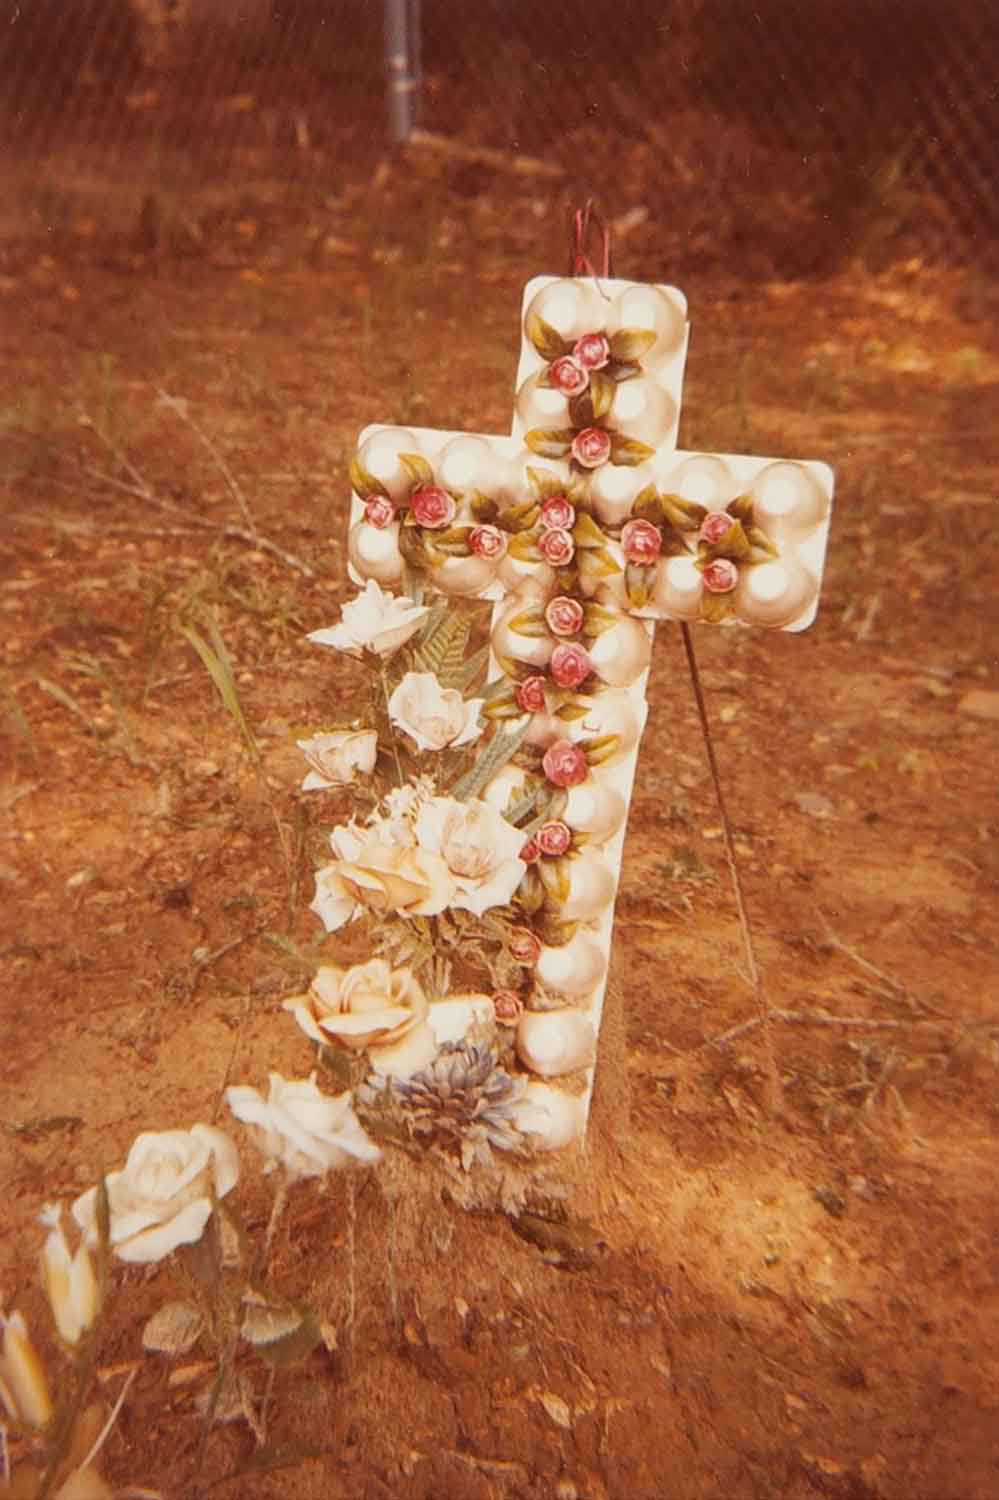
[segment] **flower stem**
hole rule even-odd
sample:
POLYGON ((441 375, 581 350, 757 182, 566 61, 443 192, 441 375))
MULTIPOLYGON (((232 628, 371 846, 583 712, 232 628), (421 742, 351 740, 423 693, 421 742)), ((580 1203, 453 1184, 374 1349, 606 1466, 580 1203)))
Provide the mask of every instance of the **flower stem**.
POLYGON ((287 1203, 289 1192, 289 1180, 286 1176, 282 1175, 277 1188, 266 1230, 262 1255, 262 1267, 265 1275, 269 1259, 272 1245, 278 1222, 287 1203))
POLYGON ((383 662, 380 666, 380 675, 386 713, 389 719, 389 734, 398 780, 398 786, 403 786, 405 781, 397 745, 391 730, 391 719, 389 705, 390 698, 387 675, 383 662))

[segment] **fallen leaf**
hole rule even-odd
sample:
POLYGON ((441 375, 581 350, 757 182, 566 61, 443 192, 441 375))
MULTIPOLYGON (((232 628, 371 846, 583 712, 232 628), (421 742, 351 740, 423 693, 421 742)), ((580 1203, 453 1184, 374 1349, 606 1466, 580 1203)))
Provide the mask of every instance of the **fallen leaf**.
POLYGON ((201 1333, 204 1322, 201 1312, 193 1304, 182 1301, 173 1301, 163 1305, 146 1323, 142 1336, 143 1347, 148 1351, 162 1353, 172 1357, 186 1353, 193 1347, 201 1333))
POLYGON ((570 1409, 567 1403, 554 1392, 541 1392, 539 1399, 547 1413, 556 1425, 565 1429, 570 1429, 572 1425, 572 1418, 570 1409))

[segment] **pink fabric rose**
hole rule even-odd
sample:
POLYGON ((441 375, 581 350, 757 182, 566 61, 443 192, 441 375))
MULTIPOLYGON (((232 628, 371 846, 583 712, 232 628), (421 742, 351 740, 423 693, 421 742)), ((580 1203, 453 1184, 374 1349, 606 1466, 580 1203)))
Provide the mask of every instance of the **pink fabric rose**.
POLYGON ((533 675, 526 678, 516 686, 515 696, 519 707, 527 713, 546 712, 547 704, 545 692, 545 678, 539 675, 533 675))
POLYGON ((559 820, 555 820, 542 825, 536 837, 542 854, 554 857, 562 856, 568 851, 572 840, 572 831, 565 823, 559 820))
POLYGON ((434 485, 424 485, 413 489, 410 499, 412 515, 417 524, 429 529, 443 529, 452 523, 456 514, 457 506, 453 498, 443 487, 434 485))
POLYGON ((589 778, 589 767, 584 752, 576 745, 567 740, 557 740, 549 748, 542 759, 542 768, 548 780, 554 785, 564 788, 579 785, 589 778))
POLYGON ((537 546, 545 561, 555 567, 565 566, 571 561, 575 553, 575 543, 570 531, 560 528, 552 528, 541 532, 537 540, 537 546))
POLYGON ((517 1025, 524 1008, 523 1001, 517 992, 511 989, 505 989, 494 992, 493 999, 495 1018, 500 1025, 517 1025))
POLYGON ((370 524, 378 529, 386 529, 392 525, 396 517, 395 507, 390 499, 386 496, 375 496, 366 503, 365 510, 365 520, 370 524))
POLYGON ((554 529, 571 530, 576 520, 576 513, 575 508, 564 495, 553 495, 542 503, 540 514, 540 524, 543 529, 554 529))
POLYGON ((535 863, 540 858, 541 850, 536 840, 532 838, 526 841, 520 850, 519 857, 525 864, 535 863))
POLYGON ((566 596, 557 596, 550 601, 545 609, 545 620, 553 634, 563 637, 573 636, 578 633, 582 626, 584 618, 583 605, 578 601, 566 596))
POLYGON ((654 563, 659 556, 662 546, 662 537, 658 528, 646 519, 637 518, 627 522, 622 529, 621 536, 622 549, 626 560, 630 563, 638 565, 648 565, 654 563))
POLYGON ((592 332, 583 335, 576 341, 572 353, 573 359, 587 371, 598 370, 607 365, 610 359, 610 344, 605 334, 592 332))
POLYGON ((729 592, 735 588, 738 581, 738 570, 734 564, 727 559, 721 558, 714 561, 702 570, 702 579, 705 588, 714 593, 724 593, 729 592))
POLYGON ((541 955, 542 945, 539 938, 527 927, 518 926, 511 929, 509 936, 509 945, 511 954, 517 962, 526 966, 532 966, 536 964, 541 955))
POLYGON ((592 661, 586 650, 580 644, 563 642, 554 648, 549 665, 552 678, 560 687, 573 688, 579 687, 594 670, 592 661))
POLYGON ((704 518, 699 531, 699 539, 713 546, 721 542, 726 536, 735 523, 734 518, 726 512, 711 512, 704 518))
POLYGON ((571 453, 576 462, 587 468, 596 468, 609 461, 611 450, 611 438, 604 429, 596 427, 587 427, 578 432, 572 442, 571 453))
POLYGON ((498 559, 507 552, 507 537, 499 528, 489 525, 481 525, 473 528, 468 537, 469 550, 476 555, 489 560, 498 559))
POLYGON ((572 398, 585 391, 589 383, 589 376, 586 368, 576 359, 570 355, 557 358, 549 367, 548 375, 552 385, 567 397, 572 398))

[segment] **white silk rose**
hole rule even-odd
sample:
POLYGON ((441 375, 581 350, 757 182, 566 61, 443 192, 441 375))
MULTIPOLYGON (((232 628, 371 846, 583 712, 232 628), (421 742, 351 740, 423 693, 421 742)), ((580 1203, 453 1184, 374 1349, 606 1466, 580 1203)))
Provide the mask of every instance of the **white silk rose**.
POLYGON ((311 768, 302 784, 302 790, 332 789, 350 785, 357 779, 357 774, 370 774, 374 767, 377 755, 377 734, 371 730, 358 731, 334 731, 295 742, 311 768))
MULTIPOLYGON (((105 1179, 110 1207, 110 1245, 119 1259, 136 1263, 157 1262, 180 1245, 198 1241, 212 1213, 212 1188, 217 1199, 226 1195, 238 1181, 239 1163, 235 1145, 220 1129, 198 1123, 189 1129, 141 1133, 134 1141, 122 1170, 109 1173, 105 1179)), ((96 1203, 97 1189, 92 1187, 72 1204, 72 1213, 90 1246, 97 1245, 96 1203)))
POLYGON ((415 605, 409 600, 384 592, 374 579, 368 581, 363 591, 342 607, 341 624, 309 633, 308 639, 358 657, 367 650, 383 657, 391 655, 410 639, 423 624, 429 612, 429 607, 415 605))
POLYGON ((388 704, 389 715, 393 722, 413 739, 419 750, 439 751, 449 746, 456 747, 473 741, 483 732, 478 718, 485 699, 465 700, 457 689, 443 689, 434 673, 409 672, 405 675, 393 693, 388 704))
POLYGON ((331 844, 338 860, 316 871, 316 893, 310 908, 331 932, 368 910, 376 912, 394 911, 403 915, 436 915, 451 903, 455 885, 442 858, 399 837, 412 838, 407 827, 397 823, 365 830, 343 824, 331 834, 331 844))
POLYGON ((427 800, 420 809, 416 821, 416 835, 419 848, 431 856, 442 860, 457 892, 449 904, 481 916, 488 908, 509 902, 525 871, 525 863, 519 856, 525 840, 523 833, 507 821, 493 805, 479 799, 462 802, 446 797, 435 797, 427 800))
POLYGON ((280 1165, 294 1177, 317 1177, 356 1161, 371 1163, 380 1160, 380 1150, 366 1135, 353 1108, 349 1091, 336 1096, 324 1095, 316 1084, 314 1072, 307 1080, 286 1080, 279 1073, 270 1072, 267 1098, 251 1087, 238 1085, 226 1088, 227 1103, 234 1116, 249 1127, 253 1140, 266 1159, 268 1170, 280 1165))
POLYGON ((321 1044, 335 1043, 353 1051, 367 1050, 371 1063, 378 1071, 409 1075, 427 1065, 437 1053, 436 1037, 428 1022, 429 1003, 421 985, 408 967, 394 970, 383 958, 345 969, 325 965, 318 970, 307 993, 287 1000, 283 1007, 292 1013, 307 1036, 321 1044))

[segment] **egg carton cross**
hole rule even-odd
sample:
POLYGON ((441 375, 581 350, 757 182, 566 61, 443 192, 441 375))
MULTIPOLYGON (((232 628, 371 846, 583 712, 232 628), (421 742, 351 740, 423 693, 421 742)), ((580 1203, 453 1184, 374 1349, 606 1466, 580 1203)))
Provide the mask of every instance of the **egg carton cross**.
POLYGON ((465 1166, 497 1149, 525 1154, 565 1147, 585 1135, 611 947, 614 902, 637 756, 647 713, 646 688, 655 620, 800 631, 817 611, 833 488, 832 470, 820 462, 679 451, 676 444, 688 328, 685 297, 674 287, 591 277, 538 277, 525 287, 512 437, 376 425, 362 431, 351 465, 349 576, 362 588, 337 625, 310 637, 368 663, 372 698, 351 717, 300 743, 311 767, 306 787, 355 786, 365 811, 331 833, 333 860, 318 871, 313 909, 330 932, 366 917, 372 945, 368 963, 321 967, 308 993, 290 1004, 309 1037, 354 1062, 358 1106, 388 1131, 444 1136, 459 1148, 465 1166))

